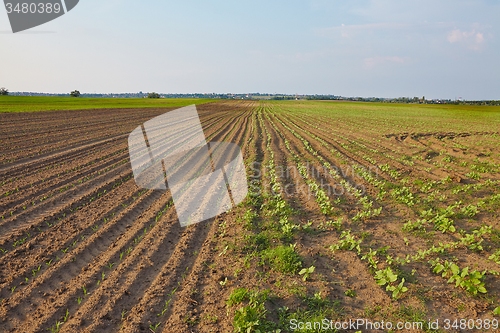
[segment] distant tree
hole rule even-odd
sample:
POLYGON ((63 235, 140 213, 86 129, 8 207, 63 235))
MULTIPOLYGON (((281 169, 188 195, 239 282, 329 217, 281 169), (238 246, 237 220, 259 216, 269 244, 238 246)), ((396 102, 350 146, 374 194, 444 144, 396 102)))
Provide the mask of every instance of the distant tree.
POLYGON ((9 93, 8 89, 7 89, 3 87, 1 88, 0 89, 0 95, 8 95, 9 93))
POLYGON ((152 93, 148 93, 148 98, 156 98, 156 99, 160 98, 160 95, 159 94, 155 92, 150 92, 152 93))
POLYGON ((71 92, 70 95, 72 97, 79 97, 81 95, 79 91, 77 90, 75 90, 71 92))

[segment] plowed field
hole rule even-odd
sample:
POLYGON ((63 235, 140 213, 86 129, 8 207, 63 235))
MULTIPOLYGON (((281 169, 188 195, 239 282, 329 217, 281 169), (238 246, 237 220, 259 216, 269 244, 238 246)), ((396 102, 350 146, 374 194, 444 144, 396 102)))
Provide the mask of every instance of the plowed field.
MULTIPOLYGON (((333 326, 335 322, 364 319, 376 322, 407 323, 406 332, 459 332, 472 327, 493 331, 500 305, 500 109, 493 107, 435 106, 316 102, 271 102, 234 101, 204 104, 197 107, 207 141, 236 142, 242 149, 250 192, 244 203, 217 218, 184 228, 179 225, 169 191, 140 190, 134 181, 128 153, 127 136, 134 128, 169 109, 126 109, 0 114, 0 332, 318 332, 351 331, 333 326), (327 318, 331 326, 307 329, 307 323, 322 322, 327 318), (439 319, 439 329, 431 328, 428 323, 439 319)), ((368 327, 358 327, 363 332, 373 331, 368 327)))

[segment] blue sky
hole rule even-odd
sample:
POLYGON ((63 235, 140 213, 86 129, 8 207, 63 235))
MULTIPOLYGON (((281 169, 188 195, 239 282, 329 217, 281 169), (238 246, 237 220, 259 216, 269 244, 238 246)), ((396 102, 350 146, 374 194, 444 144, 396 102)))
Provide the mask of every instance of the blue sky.
POLYGON ((23 33, 11 34, 6 11, 0 8, 0 85, 14 91, 68 92, 75 89, 85 92, 120 92, 155 91, 169 93, 205 92, 232 93, 254 92, 314 94, 329 94, 370 97, 424 96, 432 98, 500 99, 500 1, 494 0, 300 0, 177 1, 97 0, 81 0, 78 6, 61 18, 23 33))

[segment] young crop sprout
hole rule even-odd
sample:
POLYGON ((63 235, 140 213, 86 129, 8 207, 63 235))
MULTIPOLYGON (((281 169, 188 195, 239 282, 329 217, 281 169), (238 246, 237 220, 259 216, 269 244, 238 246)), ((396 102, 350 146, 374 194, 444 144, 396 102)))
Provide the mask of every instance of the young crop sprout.
POLYGON ((154 332, 156 332, 156 331, 161 324, 160 322, 155 325, 151 324, 150 324, 149 328, 154 332))
POLYGON ((498 307, 497 307, 493 310, 493 314, 496 316, 500 316, 500 306, 498 307))
POLYGON ((304 276, 302 277, 303 281, 306 281, 309 277, 309 275, 313 273, 315 270, 315 266, 311 266, 308 268, 304 268, 299 272, 299 276, 300 275, 304 276))
POLYGON ((66 322, 67 322, 67 321, 69 317, 69 309, 67 309, 65 314, 63 318, 63 321, 66 322))
POLYGON ((345 291, 344 294, 349 297, 356 297, 357 294, 355 290, 349 289, 345 291))
POLYGON ((52 333, 56 333, 60 331, 61 327, 63 324, 63 322, 57 321, 55 325, 50 328, 50 330, 52 333))
POLYGON ((165 300, 165 304, 163 308, 161 313, 156 315, 159 316, 157 317, 163 316, 168 309, 168 307, 172 300, 172 298, 169 298, 166 302, 165 300))
POLYGON ((229 246, 225 246, 225 247, 219 254, 219 256, 222 256, 226 254, 228 249, 229 249, 229 246))
POLYGON ((40 264, 37 268, 32 270, 32 275, 35 276, 36 276, 36 274, 40 271, 41 267, 41 266, 40 264))

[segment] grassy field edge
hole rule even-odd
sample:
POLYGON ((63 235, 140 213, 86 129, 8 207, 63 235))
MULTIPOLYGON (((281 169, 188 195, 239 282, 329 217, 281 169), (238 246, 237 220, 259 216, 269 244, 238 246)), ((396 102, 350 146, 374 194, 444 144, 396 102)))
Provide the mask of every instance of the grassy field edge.
POLYGON ((29 112, 50 111, 73 110, 100 109, 116 109, 139 108, 152 108, 175 107, 180 107, 195 104, 203 104, 216 101, 209 99, 179 99, 175 98, 169 99, 124 98, 83 98, 61 97, 18 96, 0 96, 0 113, 10 113, 29 112))

